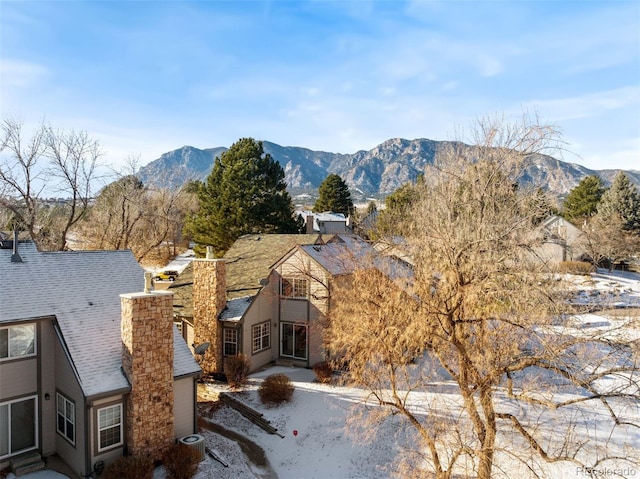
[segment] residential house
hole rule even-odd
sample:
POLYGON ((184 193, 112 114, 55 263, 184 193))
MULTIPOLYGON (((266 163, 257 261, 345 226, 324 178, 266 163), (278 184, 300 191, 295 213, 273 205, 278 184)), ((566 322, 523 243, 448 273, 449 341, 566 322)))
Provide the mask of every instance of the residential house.
POLYGON ((37 456, 34 461, 56 454, 78 475, 86 477, 124 454, 145 455, 158 459, 164 449, 180 438, 197 432, 196 380, 201 370, 172 321, 173 293, 150 290, 151 282, 129 251, 38 252, 33 242, 3 241, 0 256, 2 283, 0 290, 0 470, 24 455, 37 456))
POLYGON ((297 211, 298 216, 304 221, 306 229, 305 232, 309 234, 317 233, 322 234, 340 234, 344 235, 353 233, 348 217, 341 213, 328 212, 316 213, 306 210, 304 211, 297 211))
POLYGON ((565 261, 577 261, 582 259, 585 255, 585 249, 580 245, 585 235, 581 230, 565 219, 556 215, 552 215, 541 223, 540 228, 543 242, 536 252, 538 258, 547 263, 556 264, 565 261))
MULTIPOLYGON (((224 256, 224 261, 194 260, 168 289, 175 294, 174 309, 174 319, 187 343, 192 349, 210 341, 195 335, 196 302, 200 309, 198 314, 208 323, 215 324, 210 318, 220 316, 229 325, 238 324, 237 320, 243 315, 249 305, 263 288, 271 272, 271 266, 296 245, 301 244, 321 244, 333 237, 316 234, 249 234, 238 238, 224 256), (210 311, 206 309, 205 302, 219 295, 221 304, 212 303, 210 311), (199 271, 198 284, 199 288, 194 287, 196 267, 199 271), (222 271, 216 272, 214 266, 219 270, 223 269, 224 276, 218 284, 215 278, 220 276, 222 271), (195 301, 196 292, 199 292, 201 300, 195 301), (210 271, 205 268, 208 264, 210 271)), ((241 351, 249 351, 248 347, 242 347, 237 331, 227 331, 226 352, 222 357, 227 357, 241 351)), ((209 370, 210 365, 203 364, 205 370, 222 371, 221 358, 216 367, 209 370)), ((249 335, 243 335, 241 339, 248 341, 249 335)))
POLYGON ((185 289, 184 296, 192 301, 192 315, 187 319, 183 307, 176 308, 176 315, 186 328, 192 330, 193 346, 209 345, 201 361, 204 370, 211 373, 223 372, 226 358, 242 353, 250 357, 252 371, 274 362, 309 367, 325 358, 323 327, 330 305, 330 287, 335 278, 353 271, 365 255, 374 253, 374 249, 357 236, 335 235, 330 238, 312 237, 301 235, 249 235, 238 240, 222 259, 207 258, 194 260, 190 284, 174 285, 170 288, 185 289), (285 241, 290 241, 288 250, 284 249, 285 241))

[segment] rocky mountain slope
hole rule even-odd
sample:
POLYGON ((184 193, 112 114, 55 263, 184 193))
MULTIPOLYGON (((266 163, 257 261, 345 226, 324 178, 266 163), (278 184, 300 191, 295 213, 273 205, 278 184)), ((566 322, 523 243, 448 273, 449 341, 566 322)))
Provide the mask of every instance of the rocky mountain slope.
MULTIPOLYGON (((320 183, 331 173, 338 174, 346 181, 354 198, 358 200, 369 198, 382 198, 404 184, 415 179, 434 158, 438 151, 446 146, 449 142, 420 139, 409 140, 396 138, 388 140, 368 151, 363 150, 352 154, 342 154, 311 150, 300 147, 286 147, 267 141, 263 142, 264 150, 284 167, 289 192, 294 196, 301 194, 315 194, 320 183)), ((190 180, 205 180, 211 170, 215 158, 227 149, 220 147, 201 150, 190 146, 185 147, 169 152, 140 169, 138 176, 146 184, 178 187, 190 180)), ((587 175, 599 174, 608 184, 618 170, 591 170, 578 164, 564 162, 547 155, 538 155, 525 173, 524 180, 542 185, 550 191, 558 195, 565 195, 587 175)), ((632 181, 640 186, 640 170, 626 171, 632 181)))

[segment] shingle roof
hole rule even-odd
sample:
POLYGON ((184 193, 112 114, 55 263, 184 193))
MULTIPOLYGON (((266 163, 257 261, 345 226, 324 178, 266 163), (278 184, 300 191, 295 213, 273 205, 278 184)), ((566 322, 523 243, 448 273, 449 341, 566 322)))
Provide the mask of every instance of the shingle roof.
POLYGON ((334 276, 351 273, 366 260, 368 256, 372 256, 374 252, 373 248, 367 243, 359 237, 347 235, 339 235, 330 243, 323 245, 303 245, 299 248, 312 258, 321 266, 334 276))
POLYGON ((220 315, 220 320, 227 321, 236 321, 240 320, 250 305, 252 300, 254 296, 244 296, 246 297, 236 298, 228 301, 225 308, 220 315))
MULTIPOLYGON (((120 333, 121 303, 120 294, 142 291, 144 273, 130 251, 38 252, 33 242, 19 242, 19 253, 23 261, 17 264, 10 261, 12 250, 0 249, 0 260, 2 275, 2 285, 0 289, 0 323, 38 317, 55 316, 86 396, 91 396, 129 387, 129 383, 121 370, 121 353, 122 349, 120 333)), ((178 333, 174 330, 174 375, 179 376, 198 372, 199 368, 182 339, 176 341, 175 337, 178 333)))
MULTIPOLYGON (((261 287, 260 280, 268 277, 272 265, 296 245, 322 243, 334 235, 323 235, 315 234, 256 234, 246 235, 238 238, 224 256, 226 260, 227 286, 227 300, 257 294, 261 287)), ((168 289, 175 292, 174 313, 187 317, 193 317, 193 299, 192 295, 193 283, 193 267, 191 263, 168 289)))

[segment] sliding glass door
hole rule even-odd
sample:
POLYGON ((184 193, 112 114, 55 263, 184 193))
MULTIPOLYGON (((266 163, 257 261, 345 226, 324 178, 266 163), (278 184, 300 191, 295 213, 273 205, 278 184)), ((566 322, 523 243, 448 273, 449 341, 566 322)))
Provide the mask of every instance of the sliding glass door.
POLYGON ((307 350, 307 326, 293 323, 281 323, 281 356, 299 359, 306 360, 308 355, 307 350))
POLYGON ((0 404, 0 459, 2 459, 37 447, 37 437, 36 433, 37 429, 37 397, 33 396, 0 404))

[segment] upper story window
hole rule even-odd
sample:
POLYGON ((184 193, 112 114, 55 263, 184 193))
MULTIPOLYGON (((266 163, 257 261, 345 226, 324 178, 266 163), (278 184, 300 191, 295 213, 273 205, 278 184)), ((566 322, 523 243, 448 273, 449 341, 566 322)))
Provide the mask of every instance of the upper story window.
POLYGON ((301 278, 283 277, 281 283, 281 295, 286 297, 295 298, 307 298, 308 292, 308 280, 305 278, 301 278))
POLYGON ((0 361, 10 359, 32 356, 36 354, 35 345, 36 331, 35 324, 16 325, 0 328, 0 361))

